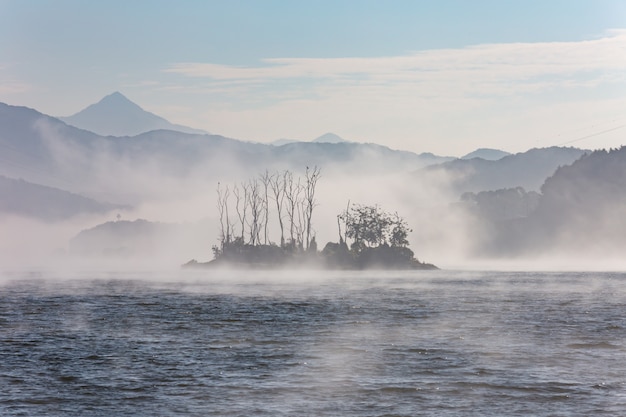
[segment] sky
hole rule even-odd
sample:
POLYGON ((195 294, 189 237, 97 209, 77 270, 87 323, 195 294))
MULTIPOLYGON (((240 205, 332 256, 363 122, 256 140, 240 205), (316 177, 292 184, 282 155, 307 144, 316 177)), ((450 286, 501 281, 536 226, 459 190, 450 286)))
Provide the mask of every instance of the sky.
POLYGON ((311 140, 329 131, 351 141, 377 143, 397 149, 459 157, 483 146, 518 153, 534 147, 569 146, 592 149, 626 146, 626 0, 494 0, 382 1, 362 0, 302 1, 284 0, 174 1, 146 0, 97 2, 78 0, 0 0, 0 102, 30 107, 53 116, 70 116, 116 90, 146 109, 176 123, 243 140, 268 142, 280 139, 311 140))

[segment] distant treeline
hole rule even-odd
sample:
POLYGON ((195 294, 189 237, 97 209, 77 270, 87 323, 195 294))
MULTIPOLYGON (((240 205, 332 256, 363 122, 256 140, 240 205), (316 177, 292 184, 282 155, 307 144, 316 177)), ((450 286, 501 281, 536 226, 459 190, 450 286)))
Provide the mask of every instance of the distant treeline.
POLYGON ((586 154, 570 165, 560 167, 546 180, 541 188, 541 193, 527 192, 520 187, 480 193, 467 193, 462 196, 462 206, 475 216, 478 231, 475 248, 478 253, 490 256, 534 255, 558 250, 563 253, 614 254, 626 248, 626 159, 626 146, 619 149, 599 150, 586 154))

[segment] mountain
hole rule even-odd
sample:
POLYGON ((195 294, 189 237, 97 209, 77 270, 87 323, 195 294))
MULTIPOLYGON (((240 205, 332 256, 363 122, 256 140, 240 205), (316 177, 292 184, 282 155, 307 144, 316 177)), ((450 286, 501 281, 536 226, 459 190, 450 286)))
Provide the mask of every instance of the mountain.
POLYGON ((461 197, 461 206, 481 221, 494 222, 498 222, 528 217, 537 207, 539 203, 540 193, 533 191, 527 192, 521 187, 503 189, 491 191, 483 191, 478 193, 466 192, 461 197))
POLYGON ((496 161, 506 156, 511 155, 509 152, 502 151, 497 149, 485 148, 480 148, 460 158, 461 159, 467 159, 465 160, 476 158, 480 158, 486 160, 496 161))
POLYGON ((131 221, 110 221, 82 231, 70 241, 70 248, 72 252, 78 255, 119 256, 135 256, 139 254, 154 254, 155 248, 159 246, 165 237, 174 229, 175 225, 152 222, 142 219, 131 221))
POLYGON ((281 146, 286 144, 295 143, 299 141, 283 138, 270 142, 269 144, 273 146, 281 146))
POLYGON ((345 142, 339 143, 300 142, 278 146, 240 141, 216 135, 202 135, 164 130, 154 130, 130 137, 101 136, 69 125, 57 119, 30 109, 0 103, 0 175, 24 179, 31 182, 124 204, 136 204, 141 196, 164 192, 165 183, 176 189, 176 184, 189 179, 214 180, 232 176, 255 175, 267 169, 301 171, 307 166, 319 166, 326 172, 336 171, 362 175, 373 175, 383 172, 409 172, 429 165, 451 160, 436 155, 394 150, 380 145, 345 142))
POLYGON ((430 153, 417 154, 407 151, 394 150, 385 146, 374 144, 365 144, 345 141, 340 143, 310 142, 296 142, 273 148, 273 157, 279 161, 290 161, 290 168, 299 169, 306 166, 319 166, 329 171, 358 174, 369 174, 399 172, 411 172, 416 166, 420 168, 450 160, 452 158, 437 156, 430 153))
POLYGON ((589 151, 574 148, 558 147, 537 148, 521 153, 506 156, 500 159, 493 161, 480 158, 466 159, 457 159, 437 165, 427 167, 416 174, 438 178, 442 176, 449 178, 454 189, 460 194, 464 192, 477 192, 522 187, 528 191, 538 191, 546 179, 554 173, 558 167, 571 164, 589 151))
POLYGON ((163 129, 195 134, 203 134, 207 132, 179 125, 173 124, 161 117, 146 111, 118 92, 114 92, 72 116, 58 118, 67 124, 105 136, 133 136, 150 131, 163 129))
POLYGON ((137 259, 146 259, 153 265, 161 262, 165 265, 179 264, 190 256, 194 257, 203 258, 207 256, 206 250, 212 243, 211 233, 213 229, 211 223, 205 220, 189 223, 164 223, 138 219, 131 221, 124 220, 110 221, 81 231, 69 241, 69 250, 70 254, 81 257, 90 257, 116 259, 132 258, 137 259))
POLYGON ((312 140, 313 143, 346 143, 347 141, 335 134, 329 132, 312 140))
POLYGON ((129 207, 104 203, 79 195, 58 189, 0 176, 0 215, 5 214, 17 215, 42 220, 48 222, 64 220, 80 215, 91 214, 102 214, 116 210, 125 209, 129 207))
POLYGON ((536 209, 525 217, 502 222, 494 221, 490 224, 484 225, 488 233, 478 233, 477 236, 486 236, 479 249, 490 256, 497 255, 511 255, 544 254, 552 251, 561 254, 577 255, 577 259, 584 257, 596 260, 600 257, 613 256, 623 260, 623 254, 626 249, 626 219, 623 215, 626 204, 626 146, 620 149, 608 151, 601 150, 586 154, 570 165, 560 167, 543 184, 536 209))
POLYGON ((88 144, 93 144, 100 141, 100 137, 94 133, 69 126, 55 118, 48 116, 26 107, 11 106, 0 102, 0 175, 15 178, 22 178, 30 182, 74 191, 78 190, 77 178, 70 175, 78 171, 83 172, 91 168, 76 159, 78 150, 88 144))
MULTIPOLYGON (((309 142, 312 143, 335 143, 333 144, 342 143, 350 143, 337 135, 329 132, 314 139, 309 142)), ((301 141, 290 139, 283 138, 270 142, 271 145, 276 146, 281 146, 289 144, 298 143, 306 143, 303 141, 301 141)))
MULTIPOLYGON (((623 215, 623 211, 626 206, 626 146, 620 149, 608 151, 604 150, 595 151, 584 156, 572 164, 558 168, 554 174, 546 180, 541 188, 542 198, 537 211, 544 217, 549 217, 549 223, 553 225, 570 222, 590 225, 594 228, 619 226, 626 226, 626 220, 623 215)), ((613 230, 617 234, 626 235, 613 230)))
MULTIPOLYGON (((90 196, 105 190, 110 195, 140 196, 142 192, 150 192, 148 185, 156 191, 162 186, 156 179, 170 175, 180 177, 200 168, 207 173, 216 173, 259 160, 264 161, 268 146, 251 144, 214 135, 196 135, 164 130, 152 131, 131 137, 100 136, 92 132, 80 129, 26 107, 18 107, 0 103, 0 174, 13 178, 22 178, 27 181, 90 196), (234 155, 234 160, 227 159, 229 155, 234 155), (155 181, 147 181, 151 176, 155 181)), ((127 199, 107 198, 107 200, 128 203, 127 199)))

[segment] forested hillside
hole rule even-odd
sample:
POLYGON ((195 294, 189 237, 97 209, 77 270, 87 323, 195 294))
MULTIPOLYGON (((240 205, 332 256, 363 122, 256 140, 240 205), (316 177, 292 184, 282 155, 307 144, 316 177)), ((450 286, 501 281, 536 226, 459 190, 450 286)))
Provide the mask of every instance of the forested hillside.
POLYGON ((607 255, 618 253, 626 248, 626 147, 609 151, 599 150, 583 156, 571 165, 560 167, 542 186, 536 209, 527 215, 511 219, 492 218, 486 222, 484 216, 479 223, 480 227, 481 244, 477 246, 483 254, 508 255, 540 254, 554 251, 568 253, 607 255))

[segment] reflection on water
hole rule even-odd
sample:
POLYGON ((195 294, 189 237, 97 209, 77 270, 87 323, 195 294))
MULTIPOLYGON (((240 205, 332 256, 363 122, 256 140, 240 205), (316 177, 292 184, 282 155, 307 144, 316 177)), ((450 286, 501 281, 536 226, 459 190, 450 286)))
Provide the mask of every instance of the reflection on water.
POLYGON ((366 416, 465 415, 488 416, 519 415, 626 415, 626 274, 592 273, 467 273, 438 271, 383 274, 339 273, 325 276, 260 273, 239 276, 235 273, 214 276, 204 272, 184 274, 86 274, 69 278, 52 274, 7 276, 0 290, 0 415, 134 416, 245 415, 269 416, 316 415, 366 416))

